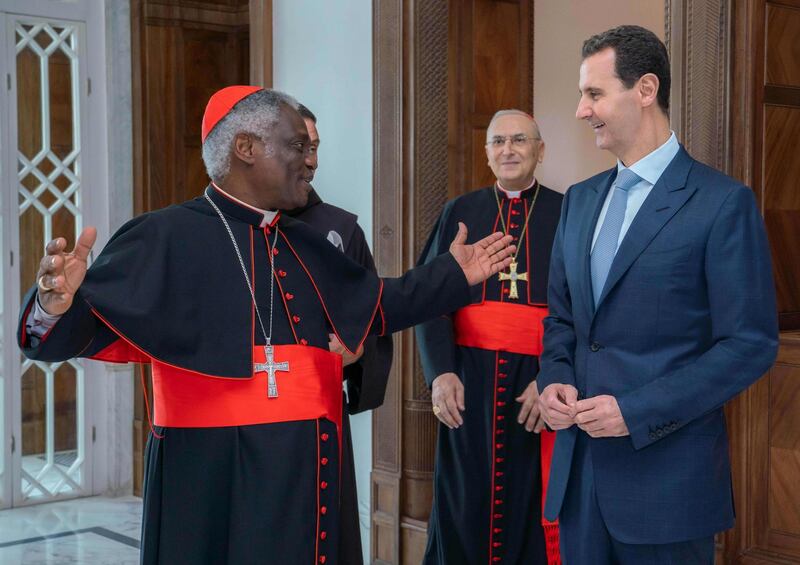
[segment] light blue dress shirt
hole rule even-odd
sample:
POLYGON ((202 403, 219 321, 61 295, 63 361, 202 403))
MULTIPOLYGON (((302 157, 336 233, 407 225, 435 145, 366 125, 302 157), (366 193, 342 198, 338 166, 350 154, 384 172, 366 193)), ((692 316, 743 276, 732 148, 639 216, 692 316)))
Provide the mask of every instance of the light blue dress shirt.
MULTIPOLYGON (((628 191, 627 205, 624 219, 620 231, 617 248, 618 249, 635 217, 654 186, 670 163, 677 154, 680 148, 675 133, 671 132, 669 139, 658 148, 635 163, 629 168, 642 179, 628 191)), ((607 195, 595 228, 592 243, 593 249, 606 215, 614 190, 613 185, 607 195)), ((618 172, 626 167, 618 160, 617 164, 618 172)))

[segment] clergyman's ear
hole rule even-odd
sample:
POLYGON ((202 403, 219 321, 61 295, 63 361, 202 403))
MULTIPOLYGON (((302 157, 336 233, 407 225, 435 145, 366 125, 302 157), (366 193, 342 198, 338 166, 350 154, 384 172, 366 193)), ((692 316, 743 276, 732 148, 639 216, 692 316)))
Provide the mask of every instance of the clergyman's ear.
POLYGON ((251 136, 245 133, 240 133, 235 136, 233 143, 233 155, 241 161, 247 164, 253 164, 255 157, 254 153, 255 147, 255 139, 251 136))

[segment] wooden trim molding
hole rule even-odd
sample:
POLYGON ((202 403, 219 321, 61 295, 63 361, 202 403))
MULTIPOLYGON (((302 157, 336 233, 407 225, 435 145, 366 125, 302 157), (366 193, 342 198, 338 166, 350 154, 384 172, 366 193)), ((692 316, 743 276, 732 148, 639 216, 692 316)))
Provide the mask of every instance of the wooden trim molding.
POLYGON ((730 169, 728 146, 729 118, 729 74, 731 33, 730 2, 726 0, 665 0, 665 36, 672 65, 671 104, 671 126, 693 157, 711 166, 726 172, 730 169))
MULTIPOLYGON (((402 272, 404 264, 402 255, 396 252, 403 249, 404 230, 403 213, 403 120, 403 56, 404 0, 373 0, 373 80, 374 158, 373 179, 374 257, 379 272, 386 276, 397 276, 402 272)), ((401 399, 400 376, 405 371, 406 359, 396 353, 382 407, 373 411, 373 469, 371 475, 371 562, 379 564, 399 563, 400 538, 399 512, 401 465, 401 399)), ((406 335, 394 335, 395 353, 407 350, 403 347, 406 335)))
POLYGON ((250 84, 270 88, 273 83, 273 33, 272 29, 273 15, 273 0, 249 0, 249 26, 250 78, 250 84))

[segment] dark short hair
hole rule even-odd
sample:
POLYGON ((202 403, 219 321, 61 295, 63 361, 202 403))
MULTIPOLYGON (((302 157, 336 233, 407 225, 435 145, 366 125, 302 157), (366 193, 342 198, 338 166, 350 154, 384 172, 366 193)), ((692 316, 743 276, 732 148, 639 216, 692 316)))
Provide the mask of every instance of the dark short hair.
POLYGON ((671 81, 669 57, 665 45, 652 31, 637 25, 622 25, 593 36, 585 41, 582 48, 582 58, 584 59, 610 47, 615 51, 615 69, 618 77, 629 90, 640 78, 647 73, 655 74, 659 81, 657 101, 664 113, 668 113, 671 81))
POLYGON ((315 115, 306 106, 302 104, 298 104, 297 110, 303 119, 310 119, 313 123, 317 124, 317 119, 315 115))

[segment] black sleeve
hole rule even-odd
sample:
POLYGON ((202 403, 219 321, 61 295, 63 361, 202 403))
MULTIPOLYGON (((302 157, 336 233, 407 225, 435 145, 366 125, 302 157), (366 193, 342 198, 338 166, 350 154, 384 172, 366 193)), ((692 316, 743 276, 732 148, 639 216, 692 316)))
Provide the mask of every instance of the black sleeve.
MULTIPOLYGON (((346 383, 348 400, 347 407, 349 414, 354 414, 379 407, 383 402, 388 378, 392 363, 393 349, 393 342, 391 336, 387 335, 380 336, 370 335, 365 340, 363 345, 364 349, 362 357, 356 362, 344 368, 344 376, 346 383)), ((370 271, 377 273, 374 260, 367 244, 365 236, 360 226, 356 224, 345 250, 346 255, 370 271)))
POLYGON ((48 362, 57 362, 81 356, 89 356, 113 342, 116 338, 92 313, 89 305, 83 297, 80 290, 75 295, 72 306, 56 323, 42 339, 36 338, 27 332, 26 324, 28 316, 34 306, 37 294, 37 287, 33 286, 24 297, 17 330, 18 344, 24 355, 30 359, 48 362))
MULTIPOLYGON (((454 309, 416 326, 415 331, 416 340, 425 379, 429 387, 437 376, 449 372, 456 372, 456 352, 452 319, 451 314, 454 309)), ((451 206, 447 205, 438 219, 421 254, 418 264, 423 265, 429 264, 441 253, 446 251, 452 238, 456 234, 451 234, 452 228, 448 227, 451 206)))

